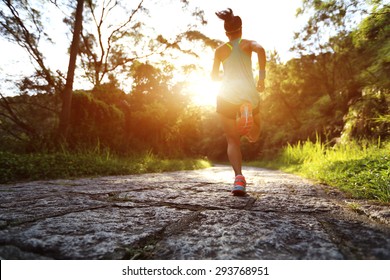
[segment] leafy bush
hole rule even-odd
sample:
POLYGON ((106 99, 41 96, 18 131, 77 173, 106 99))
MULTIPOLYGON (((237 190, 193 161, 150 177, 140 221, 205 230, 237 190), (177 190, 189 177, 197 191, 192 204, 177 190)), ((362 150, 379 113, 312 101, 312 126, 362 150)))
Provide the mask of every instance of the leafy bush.
POLYGON ((323 183, 336 186, 349 195, 356 198, 360 198, 371 199, 387 203, 390 202, 390 143, 372 143, 365 141, 359 142, 350 142, 342 145, 328 146, 317 139, 316 144, 309 141, 295 145, 288 145, 276 160, 274 160, 271 164, 262 162, 252 162, 250 165, 271 167, 298 174, 309 178, 318 180, 323 183))
POLYGON ((98 153, 93 151, 74 153, 69 153, 65 151, 60 153, 44 154, 45 153, 25 154, 17 154, 6 152, 0 152, 0 183, 6 183, 18 181, 66 178, 70 178, 90 176, 118 175, 137 174, 151 172, 160 172, 178 170, 196 169, 209 167, 210 163, 204 160, 181 159, 172 159, 174 160, 162 159, 149 153, 125 157, 119 157, 108 152, 102 152, 98 153))

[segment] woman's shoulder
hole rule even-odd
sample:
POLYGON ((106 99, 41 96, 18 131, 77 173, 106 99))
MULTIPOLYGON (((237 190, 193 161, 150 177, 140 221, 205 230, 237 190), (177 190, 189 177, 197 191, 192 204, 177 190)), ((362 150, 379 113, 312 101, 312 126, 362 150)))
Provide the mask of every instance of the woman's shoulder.
POLYGON ((241 43, 239 44, 244 45, 251 45, 258 42, 254 41, 256 40, 242 39, 241 38, 241 43))
POLYGON ((227 43, 224 43, 217 47, 216 52, 216 53, 220 55, 225 56, 229 54, 231 50, 231 47, 229 47, 229 42, 225 42, 227 43))
POLYGON ((229 43, 225 43, 223 44, 217 48, 215 54, 218 59, 223 62, 225 60, 228 58, 232 50, 231 51, 231 47, 229 47, 229 43))
POLYGON ((224 49, 225 48, 229 48, 230 42, 224 42, 226 43, 222 43, 222 44, 218 46, 216 50, 224 49))
POLYGON ((241 42, 241 48, 250 51, 255 51, 260 48, 262 48, 262 47, 257 41, 253 40, 242 39, 241 42))

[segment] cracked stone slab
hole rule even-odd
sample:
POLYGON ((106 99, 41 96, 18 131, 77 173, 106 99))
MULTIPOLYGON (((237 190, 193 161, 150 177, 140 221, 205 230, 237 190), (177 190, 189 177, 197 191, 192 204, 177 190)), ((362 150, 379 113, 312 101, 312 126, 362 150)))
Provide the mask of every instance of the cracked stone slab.
POLYGON ((278 213, 265 213, 242 210, 237 212, 209 211, 203 212, 203 217, 200 221, 193 224, 184 232, 163 239, 157 244, 153 258, 158 259, 301 259, 384 259, 390 259, 390 241, 388 232, 357 221, 351 221, 343 217, 320 219, 310 215, 278 213))
POLYGON ((125 192, 118 195, 119 200, 135 202, 144 204, 159 205, 170 205, 173 207, 187 207, 195 210, 210 209, 222 209, 241 208, 245 207, 251 198, 250 196, 244 197, 234 197, 231 195, 230 188, 226 187, 226 185, 215 184, 205 187, 202 185, 188 187, 184 184, 183 189, 178 182, 176 187, 167 189, 163 186, 159 188, 150 189, 146 189, 141 192, 125 192))
POLYGON ((68 180, 39 181, 12 185, 0 185, 0 259, 127 259, 132 258, 179 259, 381 259, 390 259, 389 253, 390 227, 388 222, 390 215, 388 206, 375 204, 365 201, 357 201, 359 212, 350 205, 351 200, 346 199, 341 193, 330 187, 316 184, 297 176, 270 170, 254 168, 243 168, 248 184, 248 195, 244 197, 232 197, 230 191, 234 176, 229 166, 217 166, 203 170, 68 180))
POLYGON ((390 260, 390 237, 389 230, 383 230, 383 227, 378 226, 377 224, 369 223, 363 220, 355 219, 350 219, 349 217, 331 216, 322 216, 319 220, 324 228, 332 238, 334 243, 338 246, 345 257, 349 259, 377 259, 390 260))
POLYGON ((6 245, 4 246, 0 246, 0 260, 2 260, 4 255, 5 256, 13 256, 13 259, 20 260, 50 260, 52 259, 41 255, 29 252, 24 251, 17 247, 12 245, 6 245))
POLYGON ((291 214, 264 213, 243 210, 239 211, 203 211, 203 219, 189 227, 187 231, 164 239, 156 245, 155 254, 152 258, 159 259, 344 259, 337 246, 332 243, 330 238, 323 230, 320 223, 313 217, 306 215, 300 215, 299 219, 291 214))
POLYGON ((366 201, 356 200, 345 200, 344 202, 348 205, 354 204, 355 205, 357 209, 355 211, 359 213, 361 213, 369 217, 374 220, 390 225, 390 204, 386 205, 375 203, 367 203, 366 201))
MULTIPOLYGON (((180 219, 191 211, 185 210, 170 209, 163 207, 152 207, 139 209, 129 208, 117 208, 90 210, 80 212, 70 213, 60 217, 53 217, 38 221, 34 223, 10 228, 0 231, 0 244, 7 244, 18 248, 18 250, 56 259, 121 259, 127 255, 138 242, 146 238, 153 238, 169 224, 180 219)), ((0 257, 9 258, 8 254, 0 257)), ((0 252, 6 253, 4 247, 0 252)))
POLYGON ((254 204, 252 210, 257 211, 265 211, 282 212, 295 213, 299 212, 306 213, 314 213, 332 211, 337 211, 341 209, 341 207, 330 200, 317 197, 288 196, 282 196, 268 195, 268 194, 259 197, 254 204))
MULTIPOLYGON (((19 201, 3 203, 0 215, 0 220, 3 224, 0 228, 4 227, 5 224, 19 224, 38 220, 46 217, 50 217, 84 210, 102 207, 108 205, 103 202, 95 200, 91 200, 90 198, 83 196, 70 195, 65 193, 58 193, 57 195, 35 196, 32 194, 31 199, 28 192, 24 194, 24 201, 19 201)), ((19 197, 23 196, 19 193, 19 197)))

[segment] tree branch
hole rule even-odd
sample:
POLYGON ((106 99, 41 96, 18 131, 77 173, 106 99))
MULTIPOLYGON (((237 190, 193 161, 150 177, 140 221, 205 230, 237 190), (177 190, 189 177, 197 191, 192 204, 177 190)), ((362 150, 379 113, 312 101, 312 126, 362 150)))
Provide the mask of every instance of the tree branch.
MULTIPOLYGON (((107 45, 108 45, 107 49, 107 53, 105 58, 104 61, 104 74, 108 72, 108 58, 110 54, 112 46, 112 40, 116 33, 120 32, 120 30, 128 25, 132 20, 134 16, 142 7, 144 0, 141 0, 136 8, 136 9, 133 10, 129 17, 127 21, 114 30, 112 32, 109 36, 107 40, 107 45)), ((116 1, 115 6, 117 3, 116 1)))
POLYGON ((8 114, 8 115, 4 113, 0 112, 0 114, 7 118, 13 122, 25 131, 32 135, 36 135, 36 131, 32 127, 28 125, 19 118, 12 108, 10 104, 7 99, 7 98, 4 97, 2 93, 0 93, 0 106, 5 109, 8 114))

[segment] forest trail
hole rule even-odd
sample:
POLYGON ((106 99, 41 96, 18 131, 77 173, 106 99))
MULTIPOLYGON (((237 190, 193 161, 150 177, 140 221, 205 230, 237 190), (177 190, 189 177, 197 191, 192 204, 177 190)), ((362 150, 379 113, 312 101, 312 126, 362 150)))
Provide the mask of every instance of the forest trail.
POLYGON ((243 168, 248 184, 248 195, 244 197, 232 197, 230 191, 233 174, 229 166, 216 166, 203 170, 68 180, 39 181, 0 186, 0 259, 390 259, 390 210, 388 206, 375 205, 366 201, 348 199, 333 188, 317 184, 293 175, 259 168, 243 168))

